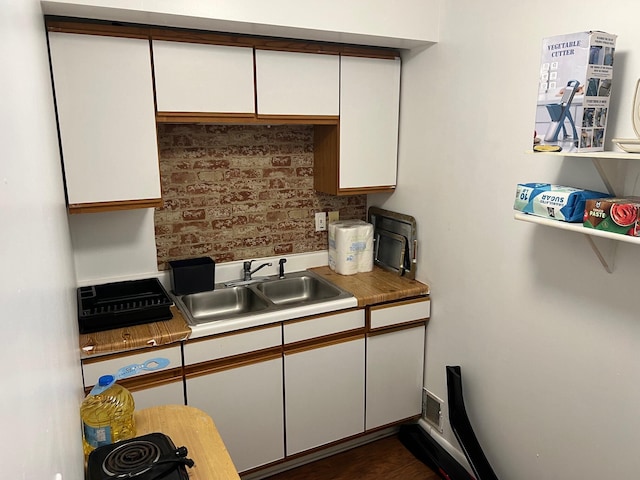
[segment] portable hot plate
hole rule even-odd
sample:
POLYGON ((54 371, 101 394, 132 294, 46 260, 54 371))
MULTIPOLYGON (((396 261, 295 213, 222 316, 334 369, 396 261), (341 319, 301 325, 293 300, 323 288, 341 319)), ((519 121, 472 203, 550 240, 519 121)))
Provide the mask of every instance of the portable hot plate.
POLYGON ((152 433, 100 447, 90 453, 87 466, 87 480, 110 480, 130 478, 138 480, 188 480, 187 467, 191 468, 195 463, 187 457, 188 453, 186 447, 176 448, 171 439, 162 433, 152 433))

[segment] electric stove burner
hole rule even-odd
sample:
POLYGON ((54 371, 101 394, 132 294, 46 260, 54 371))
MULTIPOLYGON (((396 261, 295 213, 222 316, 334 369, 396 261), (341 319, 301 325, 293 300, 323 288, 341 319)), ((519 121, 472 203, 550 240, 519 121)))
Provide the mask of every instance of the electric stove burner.
POLYGON ((103 470, 109 476, 115 476, 140 470, 147 471, 150 467, 149 466, 156 462, 160 456, 160 448, 155 444, 151 442, 142 440, 136 441, 118 446, 107 455, 103 462, 103 470))
POLYGON ((153 433, 97 448, 89 456, 88 461, 87 480, 113 480, 120 479, 153 480, 157 479, 168 480, 188 480, 188 476, 185 466, 193 467, 193 461, 186 457, 188 452, 185 447, 176 448, 169 437, 161 433, 153 433))

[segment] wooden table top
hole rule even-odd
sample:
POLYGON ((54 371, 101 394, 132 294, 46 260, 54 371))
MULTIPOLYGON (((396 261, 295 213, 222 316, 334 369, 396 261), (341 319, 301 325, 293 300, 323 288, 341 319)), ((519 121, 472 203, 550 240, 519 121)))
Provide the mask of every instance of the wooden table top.
POLYGON ((309 269, 312 271, 352 294, 357 298, 359 307, 419 296, 427 295, 431 292, 429 286, 418 281, 399 276, 395 273, 375 266, 371 272, 359 273, 352 275, 340 275, 326 266, 309 269))
POLYGON ((164 405, 143 409, 135 412, 136 435, 140 436, 151 433, 159 432, 169 436, 177 448, 184 446, 188 449, 188 457, 194 461, 195 465, 191 468, 187 468, 190 480, 240 480, 239 476, 224 444, 211 417, 197 408, 181 405, 164 405))

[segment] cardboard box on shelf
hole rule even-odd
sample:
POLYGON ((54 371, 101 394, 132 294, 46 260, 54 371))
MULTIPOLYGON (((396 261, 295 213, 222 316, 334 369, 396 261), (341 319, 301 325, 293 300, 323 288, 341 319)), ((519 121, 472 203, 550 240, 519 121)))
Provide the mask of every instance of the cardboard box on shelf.
POLYGON ((583 224, 587 228, 591 228, 625 235, 636 236, 640 236, 640 197, 616 198, 612 198, 590 199, 586 201, 583 224))
POLYGON ((542 45, 542 53, 536 115, 534 145, 559 147, 565 152, 584 152, 603 151, 610 100, 616 35, 598 31, 589 31, 544 38, 542 45))

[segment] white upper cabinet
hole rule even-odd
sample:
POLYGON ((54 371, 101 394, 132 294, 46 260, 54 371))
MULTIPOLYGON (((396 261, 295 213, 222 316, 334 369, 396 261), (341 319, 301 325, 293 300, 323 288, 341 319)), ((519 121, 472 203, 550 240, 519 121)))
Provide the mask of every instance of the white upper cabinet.
MULTIPOLYGON (((69 206, 71 211, 78 205, 114 202, 122 203, 160 199, 161 195, 153 91, 149 40, 50 32, 49 36, 54 84, 69 206)), ((137 204, 142 207, 155 205, 137 204)))
POLYGON ((256 82, 258 114, 273 115, 338 116, 339 111, 340 56, 336 55, 305 53, 267 50, 256 50, 256 82))
POLYGON ((157 106, 158 112, 196 112, 219 113, 255 113, 253 50, 251 47, 239 47, 152 40, 157 106))
POLYGON ((339 189, 379 187, 395 187, 396 181, 399 109, 400 75, 400 59, 384 59, 341 56, 341 76, 339 163, 339 189))

